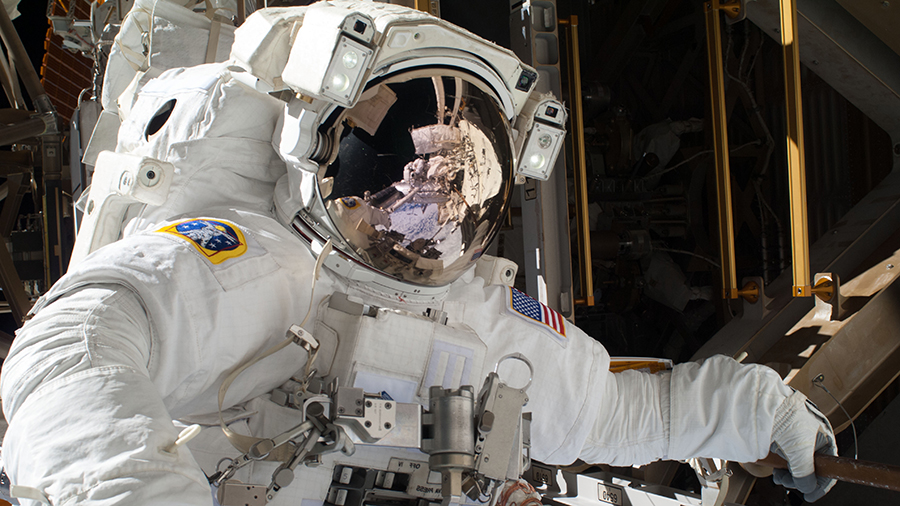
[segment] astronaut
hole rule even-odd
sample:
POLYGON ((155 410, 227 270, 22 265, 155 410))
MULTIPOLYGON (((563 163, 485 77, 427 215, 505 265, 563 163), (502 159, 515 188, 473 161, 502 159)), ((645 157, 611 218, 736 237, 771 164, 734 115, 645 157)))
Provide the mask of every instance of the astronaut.
POLYGON ((158 204, 142 202, 127 187, 90 194, 88 204, 114 198, 129 203, 120 218, 122 239, 92 249, 36 304, 3 365, 0 392, 9 428, 3 444, 3 462, 20 502, 36 504, 210 504, 337 505, 424 500, 457 504, 490 501, 502 479, 491 478, 485 449, 476 445, 463 464, 448 464, 431 443, 418 442, 420 425, 442 423, 440 399, 472 398, 479 437, 510 427, 519 445, 494 460, 518 474, 526 424, 530 429, 529 458, 553 465, 581 460, 622 466, 705 456, 752 463, 774 449, 786 457, 792 470, 775 476, 815 500, 834 484, 813 474, 813 451, 836 451, 828 420, 770 369, 721 357, 679 365, 670 373, 610 372, 606 349, 554 311, 503 283, 511 263, 484 254, 497 232, 517 178, 545 176, 561 144, 564 111, 558 102, 535 91, 536 73, 508 52, 429 15, 386 4, 334 1, 307 7, 259 10, 237 30, 230 61, 167 71, 140 86, 130 108, 121 110, 117 147, 96 173, 124 174, 152 159, 173 169, 135 182, 150 193, 166 189, 158 204), (483 417, 490 389, 512 388, 522 400, 512 416, 483 417), (472 477, 478 492, 460 496, 458 484, 434 483, 429 468, 452 478, 472 477))

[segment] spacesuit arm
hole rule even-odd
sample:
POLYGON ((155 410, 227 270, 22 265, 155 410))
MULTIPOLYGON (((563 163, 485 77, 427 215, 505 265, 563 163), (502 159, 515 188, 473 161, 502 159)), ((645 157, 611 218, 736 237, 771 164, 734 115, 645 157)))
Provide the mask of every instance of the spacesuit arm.
POLYGON ((75 288, 41 309, 19 332, 8 358, 4 361, 0 383, 4 412, 10 424, 3 443, 3 462, 13 485, 31 488, 31 495, 44 496, 50 504, 211 505, 211 488, 186 447, 171 448, 179 433, 147 371, 153 353, 151 323, 138 296, 123 286, 107 284, 75 288))
POLYGON ((618 465, 644 464, 659 459, 682 460, 697 457, 710 457, 742 462, 753 462, 766 456, 771 448, 786 455, 794 478, 803 478, 802 484, 780 480, 788 486, 796 485, 811 500, 825 494, 833 482, 827 480, 817 484, 812 464, 813 450, 834 453, 834 437, 827 420, 808 404, 804 396, 785 385, 774 370, 757 364, 743 365, 725 356, 714 356, 701 364, 687 363, 676 366, 672 372, 654 375, 630 371, 608 376, 600 412, 580 455, 585 461, 618 465))

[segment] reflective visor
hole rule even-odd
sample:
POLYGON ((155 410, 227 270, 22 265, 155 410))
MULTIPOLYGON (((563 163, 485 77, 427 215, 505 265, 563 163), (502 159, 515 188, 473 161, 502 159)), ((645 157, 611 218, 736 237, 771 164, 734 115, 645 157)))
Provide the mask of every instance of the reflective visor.
POLYGON ((337 156, 319 179, 323 200, 336 228, 359 259, 374 268, 404 281, 422 285, 441 286, 456 280, 483 252, 497 232, 507 208, 513 182, 510 128, 490 90, 474 78, 444 68, 405 72, 370 85, 354 108, 342 111, 325 134, 337 142, 337 156))

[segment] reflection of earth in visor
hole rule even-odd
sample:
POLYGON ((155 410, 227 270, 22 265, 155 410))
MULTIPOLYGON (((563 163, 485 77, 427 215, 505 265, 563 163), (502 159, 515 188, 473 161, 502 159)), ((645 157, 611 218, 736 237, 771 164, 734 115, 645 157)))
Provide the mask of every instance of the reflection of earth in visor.
POLYGON ((326 170, 324 178, 331 178, 332 194, 323 196, 332 219, 343 237, 360 259, 373 267, 403 280, 426 285, 442 285, 454 281, 473 262, 497 232, 508 203, 512 180, 509 127, 495 99, 472 82, 470 77, 445 73, 438 75, 405 80, 402 74, 386 80, 366 90, 355 108, 344 111, 339 120, 340 143, 337 158, 326 170))

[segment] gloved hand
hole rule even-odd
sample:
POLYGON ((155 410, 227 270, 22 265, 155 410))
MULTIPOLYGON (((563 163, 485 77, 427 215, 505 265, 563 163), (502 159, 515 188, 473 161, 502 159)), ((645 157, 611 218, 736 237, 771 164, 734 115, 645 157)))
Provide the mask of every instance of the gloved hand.
POLYGON ((837 455, 833 430, 828 420, 804 394, 795 391, 784 400, 777 410, 775 416, 775 424, 773 428, 771 450, 786 460, 791 471, 775 469, 772 477, 776 483, 789 488, 797 489, 803 494, 806 501, 813 502, 824 496, 837 480, 817 477, 814 472, 814 451, 832 455, 837 455))

